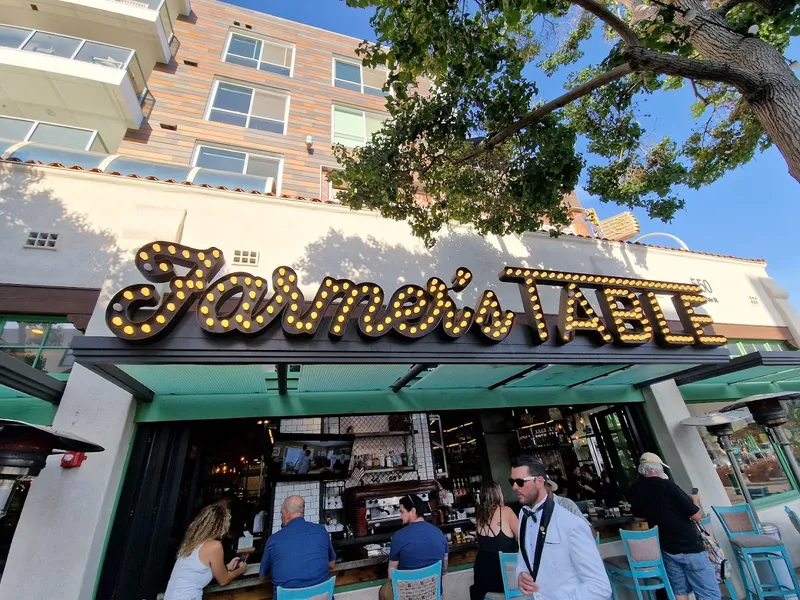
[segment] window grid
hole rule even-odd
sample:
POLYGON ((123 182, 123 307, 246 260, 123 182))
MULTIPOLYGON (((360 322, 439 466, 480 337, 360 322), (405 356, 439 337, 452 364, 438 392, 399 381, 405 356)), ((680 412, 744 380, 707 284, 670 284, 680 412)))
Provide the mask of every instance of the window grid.
POLYGON ((295 48, 291 45, 246 35, 238 32, 231 32, 227 38, 223 60, 226 62, 243 66, 250 66, 258 70, 284 75, 288 77, 292 77, 295 57, 295 48), (255 59, 231 52, 230 48, 231 44, 235 37, 254 41, 260 43, 259 50, 259 57, 255 59), (289 66, 277 64, 263 59, 265 45, 269 45, 282 48, 291 52, 291 57, 289 61, 289 66), (229 55, 242 58, 256 62, 256 65, 243 65, 238 62, 228 60, 229 55), (269 65, 276 68, 263 68, 262 65, 269 65))
POLYGON ((363 145, 368 141, 371 136, 368 133, 367 123, 370 118, 376 119, 376 116, 359 109, 355 109, 343 106, 332 105, 331 133, 332 144, 340 143, 345 146, 351 147, 355 147, 363 145), (345 139, 355 137, 347 133, 336 131, 336 114, 338 110, 341 113, 354 115, 360 114, 362 126, 361 138, 357 141, 353 139, 345 139), (337 135, 340 136, 340 141, 337 141, 337 135))
MULTIPOLYGON (((349 86, 358 85, 362 94, 384 97, 386 94, 382 88, 377 88, 373 86, 366 85, 364 82, 364 73, 365 69, 361 63, 357 61, 351 61, 338 58, 333 59, 332 77, 334 87, 355 91, 349 86), (359 68, 359 82, 357 83, 347 79, 340 78, 336 76, 336 69, 337 63, 355 66, 359 68)), ((380 72, 384 72, 377 69, 368 69, 369 71, 380 72)))
POLYGON ((28 234, 24 247, 28 248, 56 250, 56 245, 60 234, 54 233, 30 231, 28 234))
POLYGON ((55 123, 36 120, 25 119, 3 115, 0 115, 0 120, 5 119, 26 123, 30 123, 30 127, 27 133, 22 139, 21 141, 30 141, 32 136, 33 136, 40 125, 45 125, 55 127, 83 132, 89 132, 91 135, 85 147, 78 149, 87 150, 91 150, 96 138, 98 134, 96 130, 70 126, 55 123))
POLYGON ((242 266, 258 266, 260 254, 258 251, 248 250, 234 250, 233 265, 242 266))
POLYGON ((215 81, 211 101, 210 100, 205 120, 225 123, 226 122, 212 117, 215 111, 238 116, 245 116, 245 122, 244 127, 264 132, 279 133, 265 129, 261 129, 257 127, 251 127, 253 118, 269 121, 273 123, 280 124, 281 128, 280 135, 285 135, 288 118, 290 99, 290 95, 277 92, 272 92, 247 86, 234 84, 222 81, 215 81), (250 93, 249 105, 247 114, 235 110, 216 107, 215 104, 221 86, 225 86, 229 89, 234 88, 240 90, 248 90, 250 93), (271 117, 267 117, 258 115, 253 115, 253 104, 258 92, 284 100, 284 114, 282 120, 278 120, 271 117))
MULTIPOLYGON (((12 344, 0 341, 0 352, 7 353, 39 370, 46 371, 46 360, 42 356, 44 352, 59 351, 64 352, 57 366, 64 367, 63 373, 69 373, 74 362, 69 344, 47 345, 54 324, 69 324, 68 320, 62 317, 35 316, 27 315, 20 316, 12 315, 0 315, 0 339, 2 340, 9 323, 17 323, 23 325, 36 325, 41 327, 41 341, 37 344, 12 344), (26 353, 22 357, 18 354, 22 352, 26 353)), ((82 332, 72 329, 73 336, 83 336, 82 332)))
MULTIPOLYGON (((251 157, 271 161, 277 163, 277 172, 273 182, 273 188, 267 192, 278 194, 280 193, 282 176, 283 162, 282 158, 240 150, 232 149, 201 144, 196 147, 192 162, 192 166, 198 166, 197 163, 201 155, 203 149, 241 155, 243 158, 243 167, 241 171, 235 171, 224 169, 216 169, 236 173, 251 175, 248 171, 251 157)), ((199 167, 202 168, 212 168, 210 167, 199 167)))

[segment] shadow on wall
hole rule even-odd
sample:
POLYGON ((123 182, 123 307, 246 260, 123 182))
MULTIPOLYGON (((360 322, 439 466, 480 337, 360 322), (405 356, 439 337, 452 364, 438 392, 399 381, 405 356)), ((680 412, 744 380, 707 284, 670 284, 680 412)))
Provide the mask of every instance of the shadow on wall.
MULTIPOLYGON (((409 283, 423 283, 423 273, 425 278, 436 275, 448 282, 457 267, 466 266, 475 272, 499 274, 504 265, 553 268, 589 273, 600 272, 611 275, 626 275, 646 268, 645 252, 633 252, 613 253, 613 243, 601 243, 596 246, 574 241, 567 237, 550 240, 545 237, 534 238, 535 233, 523 236, 521 242, 529 253, 527 261, 507 251, 502 240, 496 245, 476 234, 453 232, 441 237, 431 251, 424 250, 420 244, 417 253, 402 244, 392 244, 372 236, 347 235, 331 228, 325 236, 308 244, 305 249, 305 256, 293 265, 302 275, 305 284, 316 284, 329 275, 348 278, 357 281, 371 281, 387 287, 409 283), (542 249, 550 242, 559 251, 570 258, 557 264, 542 255, 542 249)), ((502 283, 494 279, 489 281, 488 289, 497 289, 502 283)), ((478 296, 476 288, 464 294, 478 296)), ((484 283, 476 280, 477 285, 483 289, 484 283)), ((547 253, 552 257, 553 249, 547 253)))
POLYGON ((117 236, 111 231, 101 229, 91 223, 87 215, 70 211, 52 188, 41 169, 9 163, 0 163, 0 251, 6 260, 0 264, 0 282, 36 285, 51 285, 77 287, 102 287, 106 281, 111 283, 111 289, 116 289, 136 271, 131 256, 119 248, 117 236), (55 250, 25 248, 26 242, 32 232, 58 234, 55 250))

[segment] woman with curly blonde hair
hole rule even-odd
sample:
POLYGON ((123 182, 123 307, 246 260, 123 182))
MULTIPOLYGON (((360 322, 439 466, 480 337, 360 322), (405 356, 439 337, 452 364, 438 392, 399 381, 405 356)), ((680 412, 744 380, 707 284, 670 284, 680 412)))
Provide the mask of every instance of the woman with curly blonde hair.
POLYGON ((202 600, 204 587, 210 583, 213 577, 223 587, 244 573, 247 567, 246 561, 235 558, 226 566, 224 562, 223 548, 220 540, 229 530, 231 518, 230 510, 222 504, 215 504, 204 508, 190 525, 177 554, 177 558, 163 600, 202 600))

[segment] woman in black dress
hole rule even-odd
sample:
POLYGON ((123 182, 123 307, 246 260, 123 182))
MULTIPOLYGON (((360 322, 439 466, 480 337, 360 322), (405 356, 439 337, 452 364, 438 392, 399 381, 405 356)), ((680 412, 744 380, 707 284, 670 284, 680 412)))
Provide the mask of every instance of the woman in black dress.
POLYGON ((492 481, 482 484, 479 506, 476 511, 476 530, 479 548, 474 565, 474 583, 470 588, 470 600, 484 600, 486 593, 491 592, 504 593, 499 556, 500 552, 514 553, 518 551, 517 536, 520 522, 512 509, 504 505, 502 491, 500 485, 492 481))

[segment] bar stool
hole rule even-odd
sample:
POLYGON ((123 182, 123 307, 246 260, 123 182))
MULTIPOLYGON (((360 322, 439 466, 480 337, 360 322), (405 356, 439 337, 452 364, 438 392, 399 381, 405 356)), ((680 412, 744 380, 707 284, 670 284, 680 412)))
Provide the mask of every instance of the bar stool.
POLYGON ((277 600, 332 600, 334 591, 336 577, 334 576, 327 581, 314 586, 303 588, 289 589, 277 586, 277 600))
MULTIPOLYGON (((728 567, 728 573, 725 574, 729 575, 723 579, 723 581, 726 587, 730 600, 738 600, 738 597, 732 584, 728 567)), ((711 535, 711 528, 712 524, 711 519, 711 515, 707 514, 700 522, 704 529, 711 535)), ((724 561, 730 565, 730 561, 726 559, 724 561)))
POLYGON ((619 600, 618 588, 627 588, 635 591, 639 600, 650 597, 655 590, 664 589, 670 600, 676 600, 669 582, 661 554, 658 536, 658 527, 645 531, 631 531, 621 530, 620 534, 626 554, 602 559, 612 585, 612 592, 614 600, 619 600))
POLYGON ((429 567, 413 570, 392 570, 391 579, 394 600, 441 600, 441 574, 442 562, 439 561, 429 567))
POLYGON ((744 504, 730 507, 712 507, 723 526, 733 549, 744 582, 748 600, 763 600, 769 597, 783 598, 800 595, 800 589, 784 544, 775 538, 760 534, 755 518, 749 505, 744 504), (761 583, 756 567, 760 563, 766 563, 775 582, 761 583), (775 563, 784 562, 792 586, 782 585, 775 563))
POLYGON ((516 575, 517 557, 517 553, 508 553, 500 552, 499 554, 502 579, 503 583, 505 600, 521 599, 524 598, 523 593, 518 588, 516 575))

